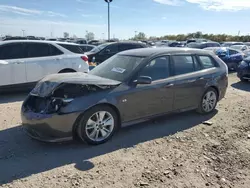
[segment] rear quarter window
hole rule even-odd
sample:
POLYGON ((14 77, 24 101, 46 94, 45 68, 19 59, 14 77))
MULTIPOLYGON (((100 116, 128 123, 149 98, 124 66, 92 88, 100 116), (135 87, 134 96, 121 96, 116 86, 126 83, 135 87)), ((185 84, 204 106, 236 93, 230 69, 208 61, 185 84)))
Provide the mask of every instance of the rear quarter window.
POLYGON ((215 60, 214 60, 209 56, 207 56, 203 55, 205 56, 201 55, 203 56, 198 56, 199 59, 205 70, 206 69, 212 68, 216 67, 215 60))

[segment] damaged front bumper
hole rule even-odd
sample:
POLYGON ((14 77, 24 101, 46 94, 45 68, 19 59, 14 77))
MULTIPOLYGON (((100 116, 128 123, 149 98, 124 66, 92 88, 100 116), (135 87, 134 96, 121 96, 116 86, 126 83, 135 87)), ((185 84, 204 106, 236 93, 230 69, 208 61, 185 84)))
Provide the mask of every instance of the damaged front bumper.
MULTIPOLYGON (((21 114, 22 124, 24 128, 24 129, 28 134, 30 136, 35 139, 42 141, 49 142, 59 142, 71 140, 73 139, 73 137, 72 133, 74 125, 80 113, 61 114, 58 113, 48 114, 36 112, 32 112, 31 110, 27 110, 27 101, 25 101, 22 108, 21 114)), ((28 101, 30 97, 29 95, 28 99, 28 101)))

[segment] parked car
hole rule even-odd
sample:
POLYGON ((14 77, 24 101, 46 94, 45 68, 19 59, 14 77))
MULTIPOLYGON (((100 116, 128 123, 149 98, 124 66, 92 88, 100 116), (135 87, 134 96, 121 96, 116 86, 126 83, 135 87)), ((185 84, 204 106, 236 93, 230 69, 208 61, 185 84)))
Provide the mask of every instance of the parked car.
POLYGON ((85 44, 80 44, 79 46, 82 50, 84 52, 88 52, 95 48, 97 46, 85 44))
POLYGON ((174 42, 169 42, 168 46, 171 47, 184 47, 185 45, 185 43, 184 42, 176 41, 172 41, 174 42))
POLYGON ((248 45, 246 46, 250 47, 250 42, 245 42, 244 45, 248 45))
POLYGON ((0 84, 0 91, 7 89, 33 85, 35 83, 41 79, 45 76, 49 74, 57 73, 74 72, 78 71, 81 72, 88 72, 89 68, 87 56, 83 54, 75 54, 64 48, 59 44, 54 42, 46 41, 19 40, 15 41, 8 41, 0 42, 0 77, 1 75, 0 84))
POLYGON ((210 40, 199 38, 191 38, 193 39, 188 39, 186 42, 186 44, 193 43, 193 42, 198 43, 205 42, 209 42, 210 40))
POLYGON ((128 50, 115 55, 94 69, 89 74, 79 73, 71 73, 63 75, 51 75, 41 80, 29 95, 23 104, 21 113, 23 126, 30 136, 36 139, 44 141, 53 142, 72 139, 72 137, 77 138, 90 144, 101 144, 109 140, 116 131, 121 127, 130 125, 173 112, 181 112, 196 109, 199 113, 204 114, 210 113, 215 109, 217 102, 221 100, 225 95, 228 84, 228 72, 227 67, 224 62, 210 52, 203 50, 180 48, 143 48, 145 49, 128 50))
POLYGON ((203 49, 209 47, 220 47, 221 45, 219 43, 215 42, 210 41, 212 42, 196 42, 188 43, 186 46, 186 47, 191 48, 203 49))
POLYGON ((102 44, 102 42, 98 40, 90 40, 92 41, 88 41, 89 46, 90 45, 94 45, 97 46, 101 44, 102 44))
POLYGON ((233 45, 244 45, 244 43, 242 42, 225 42, 220 46, 225 47, 231 47, 233 45))
POLYGON ((28 38, 24 37, 17 36, 13 37, 6 37, 1 40, 3 41, 16 40, 25 40, 28 38))
POLYGON ((79 44, 87 44, 87 40, 85 39, 77 38, 79 39, 75 39, 74 42, 74 43, 79 44))
POLYGON ((231 47, 230 48, 242 51, 249 50, 249 47, 246 45, 231 45, 231 47))
POLYGON ((50 41, 57 41, 57 38, 48 38, 45 40, 50 41))
POLYGON ((119 52, 132 49, 140 48, 144 48, 148 47, 143 43, 133 42, 114 42, 112 43, 106 43, 98 46, 93 49, 89 52, 85 53, 88 57, 90 62, 95 62, 93 63, 99 64, 111 57, 119 52))
POLYGON ((241 61, 237 70, 237 74, 238 78, 240 78, 241 81, 245 82, 250 80, 250 57, 249 57, 245 59, 242 62, 241 61))
POLYGON ((245 55, 244 53, 238 50, 226 47, 212 47, 208 48, 204 48, 207 50, 213 51, 215 54, 227 64, 229 70, 236 70, 240 62, 244 59, 245 55))
POLYGON ((84 54, 84 52, 81 47, 81 45, 73 43, 63 42, 54 42, 58 45, 59 45, 68 50, 71 52, 78 54, 84 54))

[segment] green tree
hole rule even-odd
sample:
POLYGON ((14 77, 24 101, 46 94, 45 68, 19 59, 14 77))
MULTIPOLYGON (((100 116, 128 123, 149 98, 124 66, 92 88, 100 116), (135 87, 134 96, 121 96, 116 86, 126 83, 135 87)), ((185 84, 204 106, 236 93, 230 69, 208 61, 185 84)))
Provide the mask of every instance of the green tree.
POLYGON ((140 32, 135 36, 136 40, 145 40, 146 38, 146 34, 142 32, 140 32))
POLYGON ((85 36, 86 40, 91 41, 89 40, 94 40, 95 36, 93 32, 87 32, 87 34, 85 36))

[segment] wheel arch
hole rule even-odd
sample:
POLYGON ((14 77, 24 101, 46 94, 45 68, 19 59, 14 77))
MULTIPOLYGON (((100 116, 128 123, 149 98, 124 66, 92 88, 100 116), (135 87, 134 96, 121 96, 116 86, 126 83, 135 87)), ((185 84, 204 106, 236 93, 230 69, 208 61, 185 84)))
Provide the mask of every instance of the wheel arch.
POLYGON ((217 94, 218 99, 218 101, 220 97, 220 93, 219 90, 217 86, 212 85, 207 88, 207 89, 211 88, 215 89, 215 90, 217 94))
POLYGON ((77 71, 71 68, 66 68, 61 70, 57 73, 64 73, 77 72, 77 71))

